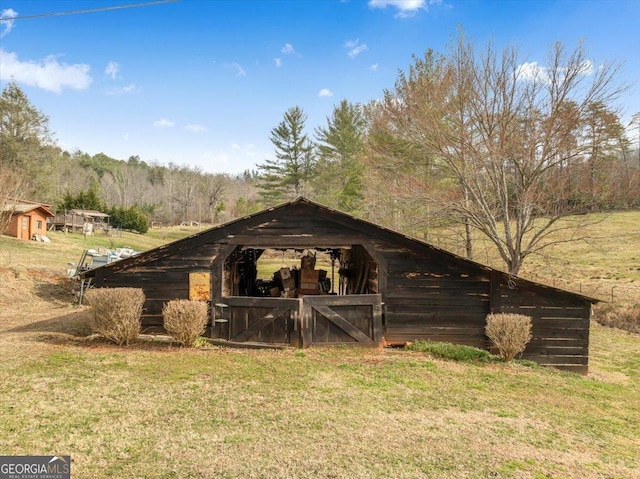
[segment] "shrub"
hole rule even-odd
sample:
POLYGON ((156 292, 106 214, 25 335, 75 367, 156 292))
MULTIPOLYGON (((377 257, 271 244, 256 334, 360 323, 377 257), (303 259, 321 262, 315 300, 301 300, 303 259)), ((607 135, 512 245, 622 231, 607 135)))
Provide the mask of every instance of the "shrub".
POLYGON ((207 303, 203 301, 181 300, 174 300, 165 304, 163 308, 163 315, 164 327, 167 331, 178 343, 184 346, 192 346, 197 338, 204 332, 208 319, 208 312, 207 303))
POLYGON ((426 340, 417 340, 407 346, 407 349, 417 351, 430 353, 434 356, 444 359, 456 361, 481 361, 486 362, 491 359, 491 354, 487 351, 473 347, 464 345, 455 345, 450 343, 440 342, 433 342, 426 340))
POLYGON ((90 322, 92 330, 96 333, 120 345, 127 345, 137 338, 141 329, 141 317, 145 296, 142 289, 136 288, 101 288, 89 290, 85 295, 86 303, 91 306, 91 315, 90 322))
POLYGON ((112 226, 121 228, 125 230, 129 230, 136 231, 144 235, 148 231, 149 223, 149 219, 141 209, 135 206, 126 209, 122 207, 118 208, 114 207, 109 211, 112 226))
POLYGON ((602 303, 594 306, 594 319, 599 323, 605 326, 622 329, 633 333, 640 334, 640 304, 621 304, 602 303))
POLYGON ((531 329, 532 327, 532 321, 531 317, 518 314, 489 314, 486 319, 487 323, 485 330, 488 337, 498 350, 501 357, 506 361, 511 361, 518 354, 523 352, 526 346, 532 337, 531 329))

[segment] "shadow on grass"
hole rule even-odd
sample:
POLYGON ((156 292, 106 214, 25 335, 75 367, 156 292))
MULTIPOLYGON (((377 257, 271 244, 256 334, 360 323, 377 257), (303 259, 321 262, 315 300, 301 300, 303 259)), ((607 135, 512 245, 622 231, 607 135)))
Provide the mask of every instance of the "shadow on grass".
MULTIPOLYGON (((118 345, 93 333, 89 325, 89 309, 84 309, 71 312, 47 319, 33 322, 6 330, 12 333, 25 333, 29 335, 24 339, 50 344, 63 345, 93 349, 107 349, 114 352, 123 351, 145 351, 174 352, 182 350, 196 350, 192 348, 184 348, 173 342, 165 335, 144 334, 131 344, 124 346, 118 345)), ((214 346, 207 348, 200 348, 204 350, 219 349, 214 346)))
POLYGON ((72 286, 72 282, 70 278, 58 277, 53 279, 47 278, 42 281, 38 281, 34 286, 33 294, 43 301, 71 304, 73 299, 72 286))
POLYGON ((79 338, 88 337, 91 333, 88 323, 88 310, 78 310, 71 312, 40 321, 35 321, 8 330, 8 332, 21 333, 48 333, 59 334, 79 338))

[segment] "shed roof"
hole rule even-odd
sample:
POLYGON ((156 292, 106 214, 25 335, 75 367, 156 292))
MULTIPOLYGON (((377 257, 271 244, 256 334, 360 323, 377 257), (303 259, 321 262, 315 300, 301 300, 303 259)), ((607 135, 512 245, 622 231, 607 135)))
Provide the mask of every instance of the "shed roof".
MULTIPOLYGON (((135 256, 102 266, 82 273, 86 277, 94 277, 99 271, 110 272, 115 272, 156 260, 187 249, 194 248, 209 241, 224 238, 242 231, 250 224, 268 220, 283 210, 300 205, 307 208, 318 217, 322 215, 341 224, 360 231, 366 235, 389 238, 397 242, 402 242, 417 248, 423 248, 437 252, 457 262, 465 262, 489 273, 493 271, 519 282, 548 290, 572 295, 596 303, 601 300, 511 275, 505 272, 468 259, 423 241, 371 222, 317 203, 303 197, 299 198, 214 227, 146 251, 135 256)), ((331 245, 319 244, 316 247, 326 247, 331 245)))
POLYGON ((110 217, 110 215, 94 210, 73 209, 68 211, 68 213, 73 214, 75 214, 81 216, 97 218, 105 218, 110 217))
POLYGON ((43 216, 52 217, 56 216, 49 210, 48 205, 30 202, 28 203, 8 203, 3 206, 3 211, 8 212, 12 212, 12 214, 23 214, 28 213, 32 211, 40 209, 45 215, 43 216))

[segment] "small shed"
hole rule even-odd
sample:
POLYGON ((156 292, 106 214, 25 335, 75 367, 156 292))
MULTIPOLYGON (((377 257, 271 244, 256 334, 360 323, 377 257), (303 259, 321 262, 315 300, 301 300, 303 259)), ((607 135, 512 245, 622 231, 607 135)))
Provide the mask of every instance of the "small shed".
POLYGON ((41 203, 21 200, 5 204, 3 211, 12 215, 5 234, 20 239, 36 239, 46 235, 47 229, 47 222, 49 218, 53 218, 54 214, 50 210, 50 205, 41 203))
POLYGON ((425 339, 490 348, 484 331, 486 316, 492 312, 521 313, 533 317, 533 337, 522 357, 546 365, 586 373, 588 366, 589 326, 592 298, 526 280, 466 259, 426 243, 302 198, 284 204, 207 230, 120 261, 85 272, 83 276, 97 287, 141 287, 147 296, 142 324, 146 328, 158 328, 162 326, 161 310, 166 302, 179 298, 208 300, 210 307, 209 335, 231 342, 256 342, 304 347, 337 344, 374 346, 398 345, 419 339, 425 339), (332 274, 313 267, 296 271, 282 271, 272 284, 263 284, 257 278, 257 261, 266 252, 286 249, 318 251, 330 257, 332 274), (327 279, 337 273, 340 278, 329 287, 327 279))

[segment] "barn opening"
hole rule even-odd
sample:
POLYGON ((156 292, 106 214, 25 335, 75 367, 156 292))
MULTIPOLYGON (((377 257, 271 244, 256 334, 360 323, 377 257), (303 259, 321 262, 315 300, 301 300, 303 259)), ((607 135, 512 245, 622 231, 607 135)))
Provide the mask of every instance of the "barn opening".
POLYGON ((378 292, 379 272, 378 264, 363 245, 354 245, 334 247, 256 247, 243 245, 237 247, 225 258, 221 278, 222 288, 220 302, 213 302, 212 337, 237 343, 245 342, 292 345, 298 347, 339 344, 377 346, 382 343, 382 317, 381 296, 378 292))
POLYGON ((275 248, 258 248, 247 246, 239 246, 225 259, 222 280, 222 297, 244 297, 297 298, 307 295, 333 295, 378 294, 379 267, 377 263, 362 245, 352 245, 348 247, 275 248))

